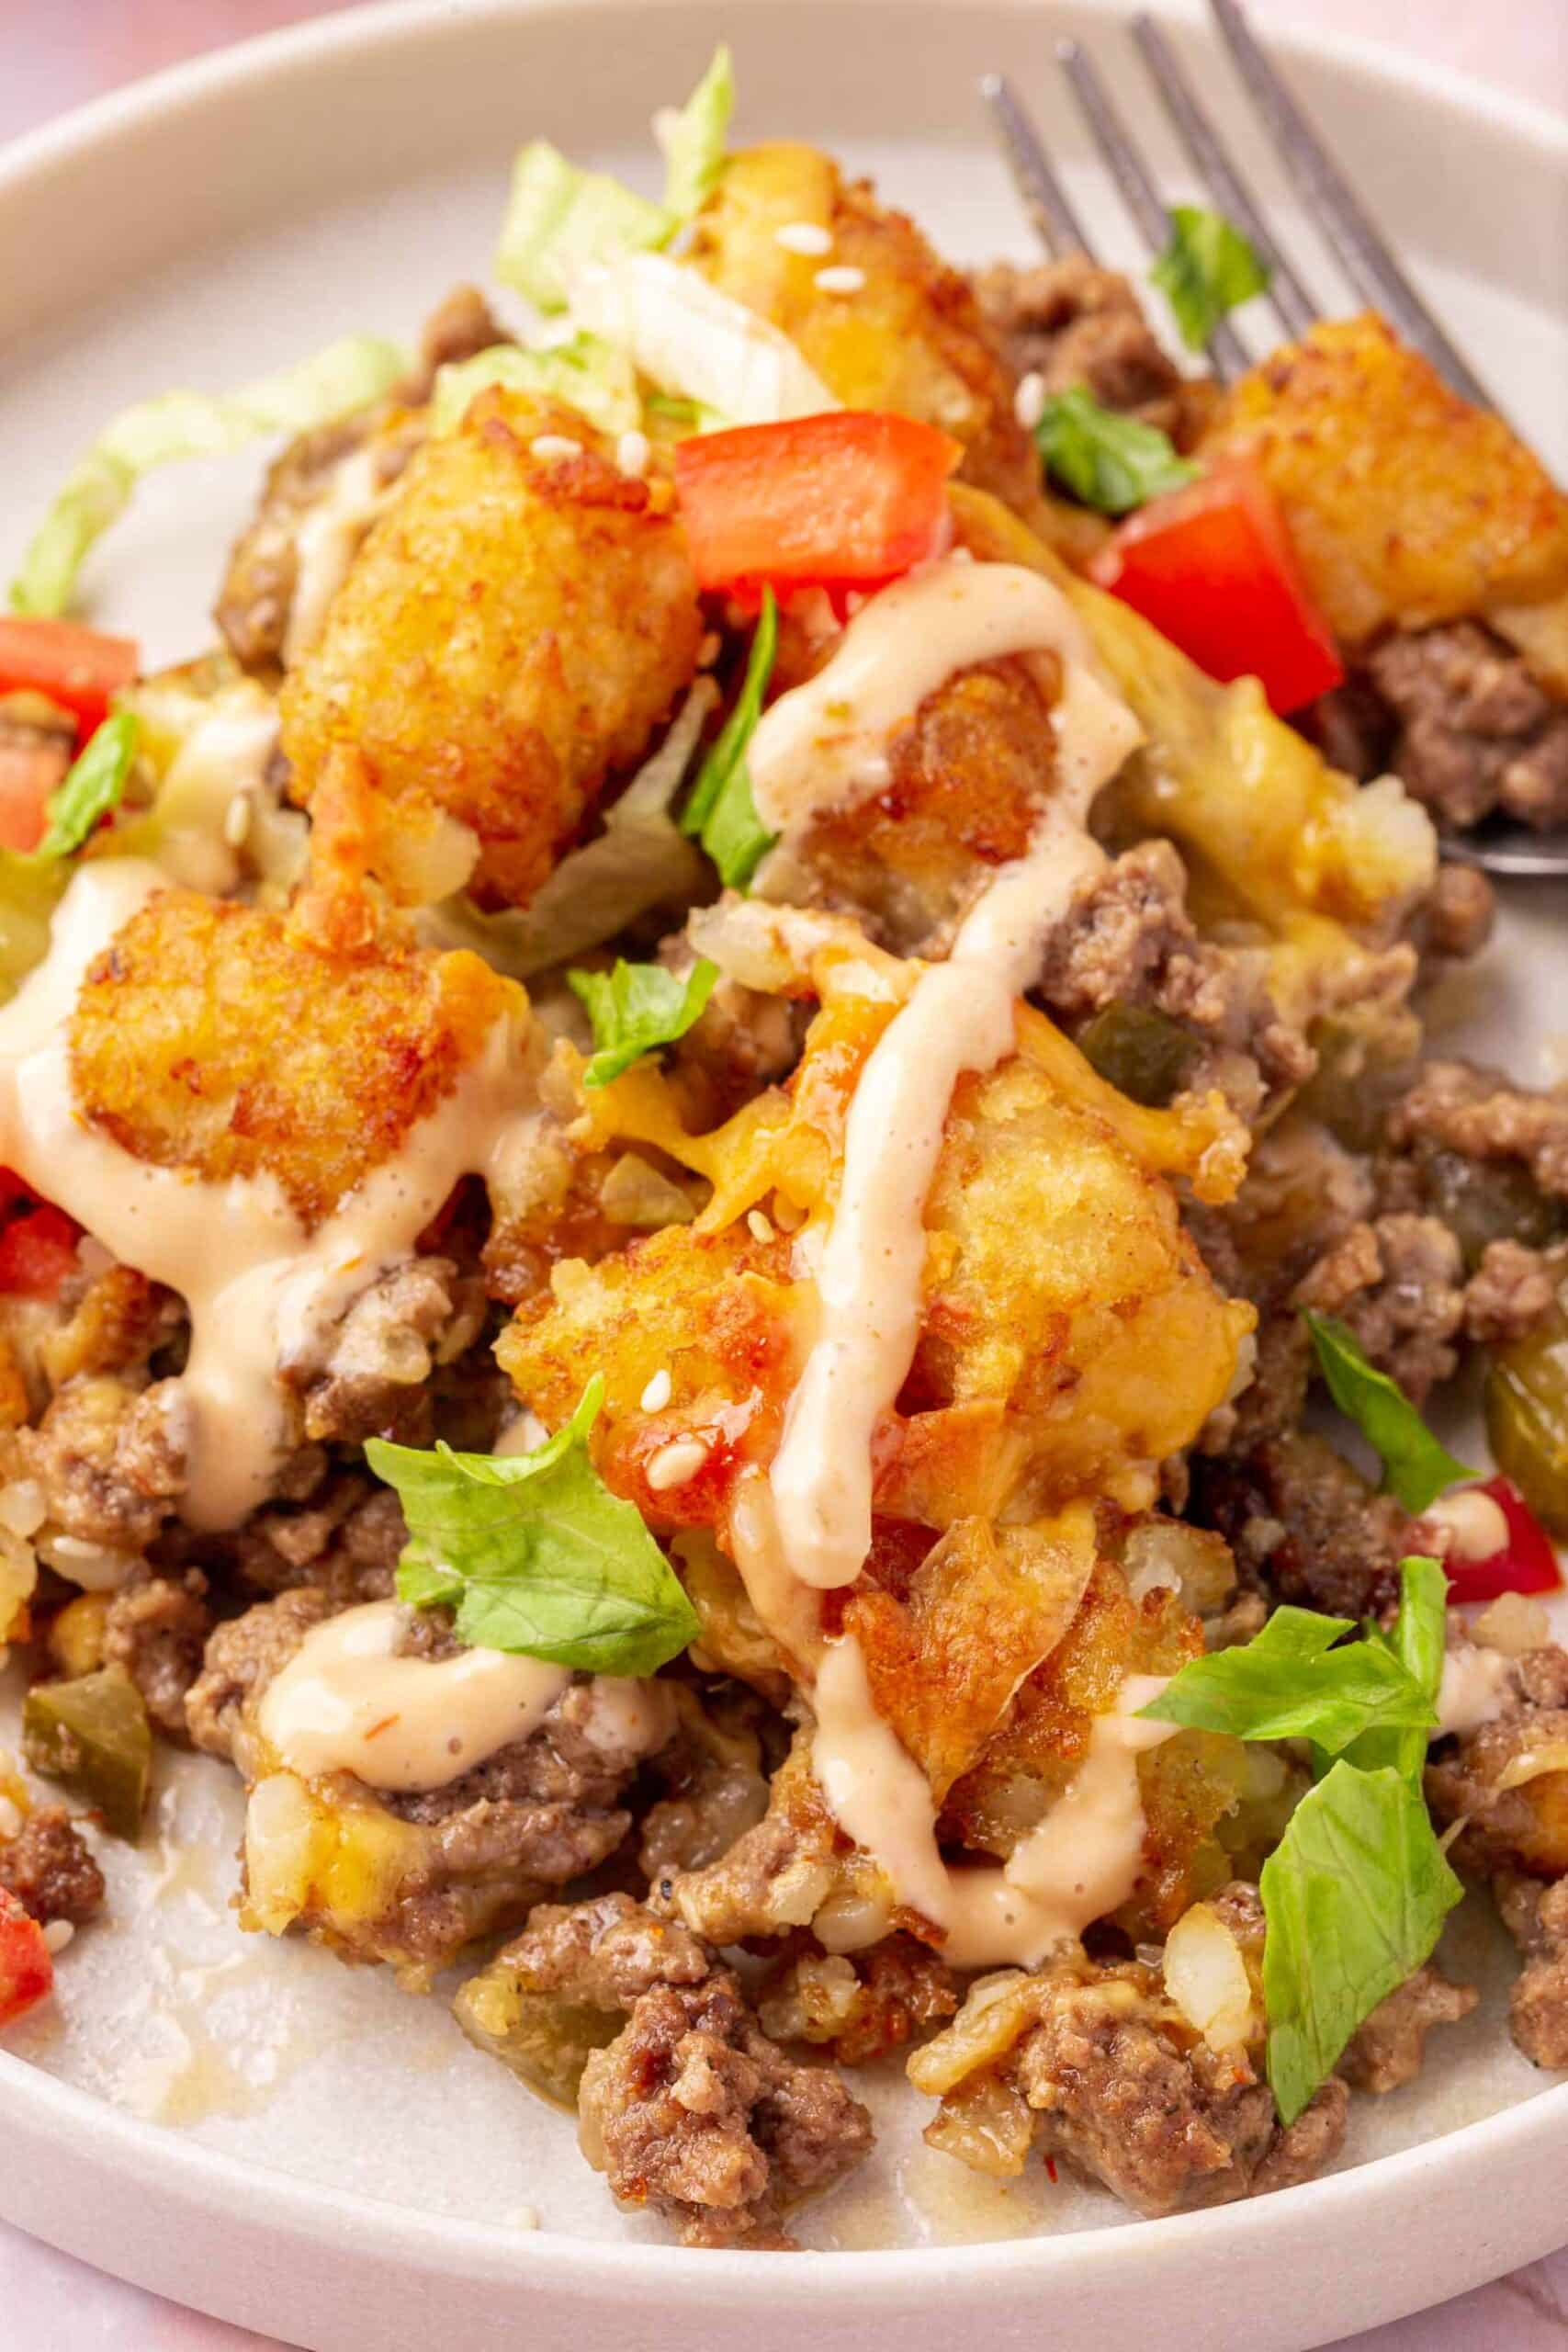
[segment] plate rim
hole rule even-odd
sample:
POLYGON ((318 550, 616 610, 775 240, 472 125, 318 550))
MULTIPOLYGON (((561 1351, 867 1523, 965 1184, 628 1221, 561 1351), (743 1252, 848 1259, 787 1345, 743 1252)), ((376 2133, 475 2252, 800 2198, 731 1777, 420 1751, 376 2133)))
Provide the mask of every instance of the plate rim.
MULTIPOLYGON (((431 2277, 455 2275, 470 2256, 491 2274, 504 2273, 640 2303, 651 2290, 700 2289, 699 2304, 750 2286, 761 2256, 740 2248, 706 2250, 468 2220, 307 2180, 257 2158, 234 2155, 117 2107, 0 2049, 0 2110, 66 2153, 82 2141, 135 2168, 140 2188, 213 2209, 243 2206, 258 2225, 319 2243, 352 2232, 363 2252, 392 2254, 431 2277)), ((1568 2081, 1533 2092, 1509 2108, 1403 2149, 1259 2199, 1101 2231, 1072 2231, 973 2243, 824 2251, 767 2271, 777 2307, 803 2313, 828 2294, 877 2293, 910 2271, 926 2299, 941 2281, 942 2303, 977 2286, 1043 2284, 1082 2265, 1089 2244, 1137 2252, 1139 2269, 1215 2243, 1236 2252, 1280 2233, 1282 2209, 1324 2246, 1373 2189, 1412 2213, 1425 2195, 1426 2177, 1560 2146, 1568 2129, 1568 2081)), ((459 40, 473 24, 624 7, 626 0, 375 0, 281 28, 171 65, 0 145, 0 206, 27 200, 29 187, 96 149, 197 111, 211 98, 369 49, 382 51, 444 34, 459 40)), ((1303 17, 1269 26, 1270 48, 1285 57, 1321 61, 1497 130, 1568 166, 1568 121, 1529 99, 1468 81, 1458 70, 1411 58, 1373 39, 1317 28, 1303 17)), ((1159 14, 1190 28, 1207 26, 1199 0, 1159 0, 1159 14)), ((1134 0, 1074 0, 1113 25, 1131 17, 1134 0)), ((1028 14, 1033 0, 943 0, 955 13, 974 5, 1028 14)), ((788 0, 727 0, 730 15, 760 14, 788 0)), ((839 8, 897 10, 908 0, 836 0, 839 8)), ((682 8, 691 0, 637 0, 640 8, 682 8)), ((24 2226, 47 2238, 50 2229, 32 2219, 24 2226)))

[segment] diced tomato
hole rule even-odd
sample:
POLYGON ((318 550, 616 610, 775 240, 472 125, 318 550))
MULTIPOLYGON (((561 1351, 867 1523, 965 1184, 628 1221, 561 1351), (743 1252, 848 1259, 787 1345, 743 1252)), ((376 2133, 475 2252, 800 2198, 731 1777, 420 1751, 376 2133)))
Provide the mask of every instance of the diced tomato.
POLYGON ((1520 1494, 1506 1477, 1498 1476, 1471 1490, 1490 1498, 1499 1508, 1508 1527, 1508 1542, 1490 1555, 1475 1560, 1450 1556, 1443 1562, 1450 1580, 1449 1600, 1455 1604, 1488 1601, 1504 1593, 1531 1594, 1556 1589, 1562 1580, 1552 1542, 1520 1494))
POLYGON ((1276 713, 1293 712, 1342 681, 1344 672, 1331 630, 1306 594, 1281 517, 1256 467, 1243 458, 1220 463, 1195 482, 1152 501, 1126 520, 1089 565, 1090 576, 1141 614, 1209 674, 1223 682, 1256 674, 1276 713))
POLYGON ((74 1267, 80 1227, 60 1209, 45 1204, 14 1218, 0 1232, 0 1294, 20 1295, 41 1299, 53 1298, 74 1267))
POLYGON ((49 1996, 53 1986, 53 1962, 41 1928, 7 1891, 0 1887, 0 2030, 11 2025, 49 1996))
POLYGON ((137 642, 62 620, 0 616, 0 695, 25 690, 36 691, 75 717, 84 743, 104 720, 111 696, 128 685, 137 674, 141 656, 137 642))
POLYGON ((932 426, 890 413, 840 411, 773 424, 739 427, 682 441, 673 453, 677 494, 700 587, 755 594, 769 584, 780 594, 812 585, 835 590, 876 588, 906 571, 936 550, 945 524, 947 479, 963 457, 960 445, 932 426))

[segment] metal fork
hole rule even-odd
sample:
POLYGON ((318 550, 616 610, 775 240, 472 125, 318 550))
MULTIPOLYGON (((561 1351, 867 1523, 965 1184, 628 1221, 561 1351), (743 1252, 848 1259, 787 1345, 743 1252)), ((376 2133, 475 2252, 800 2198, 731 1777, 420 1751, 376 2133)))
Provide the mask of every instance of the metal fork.
MULTIPOLYGON (((1497 405, 1417 291, 1249 28, 1237 0, 1208 0, 1212 17, 1309 218, 1320 228, 1361 300, 1382 311, 1403 339, 1423 354, 1452 390, 1472 403, 1495 409, 1497 405)), ((1269 266, 1269 303, 1284 335, 1298 338, 1325 312, 1281 245, 1161 28, 1147 13, 1133 18, 1133 37, 1189 158, 1217 208, 1242 231, 1269 266)), ((1052 257, 1095 256, 1085 230, 1014 87, 1004 76, 987 74, 979 87, 1030 220, 1052 257)), ((1076 40, 1057 42, 1057 59, 1119 193, 1151 255, 1168 243, 1172 223, 1157 187, 1097 66, 1076 40)), ((1522 826, 1496 824, 1475 835, 1443 837, 1445 854, 1507 877, 1568 876, 1568 835, 1540 835, 1522 826)), ((1231 383, 1253 363, 1247 345, 1230 321, 1221 321, 1205 346, 1210 364, 1222 381, 1231 383)))

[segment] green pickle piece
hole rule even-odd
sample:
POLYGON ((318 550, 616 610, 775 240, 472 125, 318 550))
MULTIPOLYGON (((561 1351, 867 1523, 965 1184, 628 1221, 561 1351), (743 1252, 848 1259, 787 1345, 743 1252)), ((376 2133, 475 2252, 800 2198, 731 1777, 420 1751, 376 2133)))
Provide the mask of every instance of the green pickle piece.
POLYGON ((1506 1238, 1540 1250, 1555 1238, 1562 1228, 1558 1204, 1541 1193, 1526 1170, 1517 1163, 1503 1161, 1480 1162, 1439 1148, 1421 1156, 1422 1172, 1434 1209, 1460 1239, 1467 1270, 1473 1272, 1490 1243, 1506 1238))
POLYGON ((462 2030, 476 2045, 497 2057, 535 2094, 570 2111, 574 2110, 581 2075, 592 2052, 615 2040, 626 2022, 621 2013, 570 2001, 558 1992, 534 1990, 502 1953, 487 1970, 462 1985, 454 2002, 454 2013, 462 2030))
POLYGON ((26 1698, 23 1720, 23 1749, 33 1771, 60 1782, 99 1816, 109 1833, 134 1843, 140 1836, 151 1770, 152 1737, 145 1708, 139 1690, 122 1668, 115 1664, 77 1679, 36 1686, 26 1698))
POLYGON ((1495 1351, 1486 1377, 1485 1408, 1488 1434, 1497 1466, 1514 1482, 1533 1510, 1556 1533, 1568 1535, 1568 1311, 1560 1287, 1557 1303, 1526 1337, 1495 1351))
POLYGON ((1184 1086, 1198 1052, 1197 1040, 1175 1020, 1153 1009, 1117 1001, 1100 1012, 1077 1037, 1077 1046, 1099 1075, 1129 1099, 1145 1107, 1167 1107, 1184 1086))

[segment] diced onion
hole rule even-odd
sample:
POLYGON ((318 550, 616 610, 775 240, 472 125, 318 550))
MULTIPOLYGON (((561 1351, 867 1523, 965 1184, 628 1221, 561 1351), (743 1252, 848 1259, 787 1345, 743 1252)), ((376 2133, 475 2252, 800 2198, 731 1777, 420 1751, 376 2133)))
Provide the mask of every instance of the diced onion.
POLYGON ((1232 1932, 1213 1906, 1201 1902, 1183 1914, 1172 1929, 1165 1948, 1163 1968, 1166 1989, 1178 2008, 1212 2048, 1221 2052, 1236 2048, 1253 2038, 1258 2029, 1251 1985, 1243 1954, 1232 1932))

